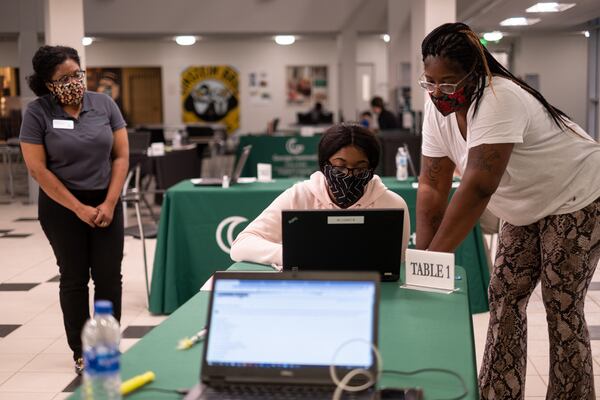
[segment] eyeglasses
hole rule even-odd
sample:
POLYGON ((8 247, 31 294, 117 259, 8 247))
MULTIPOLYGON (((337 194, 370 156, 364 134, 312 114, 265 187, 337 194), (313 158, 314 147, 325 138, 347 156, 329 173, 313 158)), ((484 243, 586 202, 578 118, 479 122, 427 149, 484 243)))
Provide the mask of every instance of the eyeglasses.
POLYGON ((52 83, 65 84, 69 83, 72 80, 83 80, 85 76, 85 71, 83 70, 79 70, 69 75, 62 76, 62 77, 54 81, 51 81, 52 83))
POLYGON ((333 174, 338 177, 343 177, 352 175, 355 177, 360 179, 367 178, 373 170, 369 168, 359 167, 361 168, 349 168, 341 166, 334 166, 330 164, 332 169, 333 174))
POLYGON ((454 84, 444 83, 440 84, 436 84, 428 81, 424 79, 424 74, 420 77, 418 81, 419 85, 429 93, 434 93, 437 88, 441 92, 448 95, 453 94, 458 90, 458 86, 468 77, 470 76, 473 70, 470 72, 458 82, 454 84))

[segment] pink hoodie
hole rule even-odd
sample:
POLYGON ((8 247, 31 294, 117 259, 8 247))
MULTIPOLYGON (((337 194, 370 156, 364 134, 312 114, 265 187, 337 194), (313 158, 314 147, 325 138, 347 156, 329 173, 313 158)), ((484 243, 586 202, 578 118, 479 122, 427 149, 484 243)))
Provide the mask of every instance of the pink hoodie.
MULTIPOLYGON (((237 236, 231 248, 230 256, 235 261, 243 261, 282 266, 282 252, 281 211, 288 209, 304 210, 309 209, 341 209, 331 199, 329 195, 325 176, 319 171, 312 174, 309 179, 298 183, 288 189, 279 196, 253 221, 237 236)), ((404 199, 387 188, 376 174, 367 185, 364 195, 353 205, 348 209, 363 208, 393 208, 404 209, 404 230, 402 248, 402 255, 405 252, 410 234, 410 221, 408 208, 404 199)))

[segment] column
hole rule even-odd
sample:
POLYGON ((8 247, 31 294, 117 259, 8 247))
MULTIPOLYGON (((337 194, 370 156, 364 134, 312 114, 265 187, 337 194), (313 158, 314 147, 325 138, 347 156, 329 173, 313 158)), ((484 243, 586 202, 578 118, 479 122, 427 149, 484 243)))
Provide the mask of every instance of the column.
MULTIPOLYGON (((32 58, 39 46, 38 35, 38 28, 40 24, 36 17, 38 4, 38 0, 19 0, 19 32, 18 43, 19 65, 19 78, 21 109, 24 114, 28 104, 36 98, 35 94, 32 92, 27 83, 26 77, 33 74, 32 58)), ((37 203, 38 191, 38 187, 37 182, 28 175, 28 202, 32 204, 37 203)))
POLYGON ((45 31, 45 43, 49 45, 62 45, 74 48, 78 51, 81 62, 82 69, 85 69, 85 51, 81 41, 84 36, 84 23, 83 0, 45 0, 45 19, 44 23, 45 31))
POLYGON ((423 71, 423 66, 421 52, 421 43, 425 36, 435 28, 443 23, 456 22, 456 0, 411 0, 411 84, 412 106, 415 111, 423 111, 424 107, 424 92, 417 83, 417 81, 423 71))
POLYGON ((402 87, 410 86, 411 82, 410 70, 411 50, 410 18, 411 10, 410 2, 403 0, 388 0, 387 4, 388 28, 387 32, 390 36, 391 40, 388 44, 388 85, 389 89, 388 98, 388 102, 389 108, 395 112, 398 112, 398 97, 402 87))
POLYGON ((357 99, 356 77, 357 72, 356 63, 357 33, 351 26, 342 30, 337 39, 338 63, 338 69, 339 79, 338 83, 339 97, 339 106, 345 121, 353 121, 357 119, 356 99, 357 99))

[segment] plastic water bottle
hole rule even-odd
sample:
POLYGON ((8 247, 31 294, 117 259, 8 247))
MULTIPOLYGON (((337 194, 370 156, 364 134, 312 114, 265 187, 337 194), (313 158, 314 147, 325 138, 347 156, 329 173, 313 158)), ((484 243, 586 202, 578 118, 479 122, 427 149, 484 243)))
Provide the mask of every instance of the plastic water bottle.
POLYGON ((112 302, 104 300, 95 301, 94 318, 87 321, 83 329, 82 337, 84 364, 82 395, 84 399, 92 400, 110 400, 121 399, 120 387, 121 383, 120 374, 120 353, 119 349, 120 337, 120 325, 112 315, 112 302))
POLYGON ((408 176, 408 172, 407 165, 408 157, 406 151, 404 147, 399 147, 396 156, 396 165, 397 169, 396 172, 396 176, 397 180, 401 180, 402 181, 407 180, 408 176))

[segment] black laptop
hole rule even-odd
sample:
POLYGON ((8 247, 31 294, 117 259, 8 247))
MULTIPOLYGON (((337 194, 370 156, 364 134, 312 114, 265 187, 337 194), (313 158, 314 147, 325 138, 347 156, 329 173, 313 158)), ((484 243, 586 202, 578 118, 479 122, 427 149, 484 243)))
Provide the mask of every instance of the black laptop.
POLYGON ((404 224, 404 209, 356 209, 352 210, 282 210, 282 231, 283 269, 296 271, 319 270, 350 271, 378 271, 381 275, 383 281, 395 281, 399 279, 402 251, 404 224))
MULTIPOLYGON (((234 168, 233 173, 231 177, 230 184, 236 184, 241 175, 241 174, 248 159, 252 146, 253 145, 246 145, 243 149, 239 158, 234 168)), ((223 178, 195 178, 190 181, 196 186, 218 186, 223 184, 223 178)))
MULTIPOLYGON (((254 273, 250 272, 215 272, 207 322, 208 331, 202 359, 201 382, 188 393, 185 399, 305 399, 310 400, 331 399, 335 386, 330 377, 329 368, 333 362, 340 377, 353 369, 364 368, 376 373, 376 359, 371 349, 371 344, 377 344, 378 322, 379 275, 375 273, 311 272, 254 273)), ((372 399, 373 389, 358 394, 344 395, 343 399, 372 399)))

